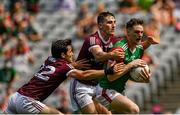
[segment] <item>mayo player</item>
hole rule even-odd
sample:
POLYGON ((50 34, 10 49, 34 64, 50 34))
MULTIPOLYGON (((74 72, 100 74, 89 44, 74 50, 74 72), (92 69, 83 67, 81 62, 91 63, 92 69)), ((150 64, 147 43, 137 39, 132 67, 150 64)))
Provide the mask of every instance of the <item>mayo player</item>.
MULTIPOLYGON (((114 111, 113 113, 121 113, 138 114, 139 112, 139 108, 135 103, 125 96, 124 97, 123 91, 124 93, 126 83, 130 78, 129 72, 131 68, 137 67, 138 66, 142 66, 146 64, 146 62, 141 59, 142 56, 145 49, 149 47, 152 44, 158 44, 158 42, 156 42, 155 38, 151 36, 148 36, 148 38, 146 41, 142 42, 144 30, 143 29, 143 20, 135 18, 133 18, 127 22, 126 27, 126 37, 122 38, 117 42, 116 42, 111 50, 112 51, 120 50, 126 53, 124 59, 120 59, 117 61, 121 62, 125 62, 123 63, 127 65, 124 69, 124 72, 118 73, 116 73, 120 75, 111 75, 105 76, 99 79, 99 84, 97 87, 97 94, 96 96, 98 101, 110 109, 114 111)), ((143 71, 142 75, 148 78, 150 77, 149 73, 147 71, 143 71)), ((146 82, 150 82, 148 81, 143 81, 146 82)))

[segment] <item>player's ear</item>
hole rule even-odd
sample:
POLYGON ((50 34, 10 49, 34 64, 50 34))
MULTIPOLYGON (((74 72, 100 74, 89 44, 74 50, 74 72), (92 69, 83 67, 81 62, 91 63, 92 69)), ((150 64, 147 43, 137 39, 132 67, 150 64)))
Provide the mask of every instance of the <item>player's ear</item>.
POLYGON ((125 28, 123 28, 123 30, 125 34, 126 36, 127 34, 127 29, 125 28))
POLYGON ((98 26, 101 30, 102 27, 102 23, 99 23, 98 26))
POLYGON ((125 28, 124 27, 124 32, 127 37, 129 35, 127 34, 131 31, 129 29, 125 28))
POLYGON ((63 51, 61 54, 61 58, 65 58, 65 53, 63 51))

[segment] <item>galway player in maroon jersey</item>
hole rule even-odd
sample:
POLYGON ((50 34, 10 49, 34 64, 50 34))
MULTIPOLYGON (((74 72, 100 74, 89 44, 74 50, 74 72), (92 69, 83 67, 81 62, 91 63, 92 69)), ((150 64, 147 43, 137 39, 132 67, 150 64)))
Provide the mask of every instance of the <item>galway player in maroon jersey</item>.
MULTIPOLYGON (((90 60, 89 61, 90 66, 91 64, 92 69, 102 69, 107 60, 112 59, 114 60, 119 59, 124 57, 124 52, 108 52, 113 46, 113 45, 117 40, 114 36, 115 29, 116 25, 116 21, 115 17, 112 13, 108 12, 101 12, 97 18, 97 21, 99 30, 85 39, 82 47, 78 56, 77 60, 84 59, 90 60)), ((76 111, 80 110, 83 113, 96 114, 99 112, 98 111, 95 107, 95 103, 93 99, 95 95, 97 82, 96 79, 87 81, 83 80, 73 79, 71 82, 71 92, 70 90, 71 97, 71 101, 73 106, 73 110, 76 111)))
MULTIPOLYGON (((52 43, 51 51, 52 55, 52 56, 48 57, 43 64, 40 69, 28 83, 19 88, 17 92, 16 92, 10 97, 7 109, 6 109, 5 113, 11 114, 15 114, 19 113, 24 114, 39 114, 37 113, 46 114, 44 113, 53 114, 62 114, 61 112, 53 108, 49 107, 42 103, 42 101, 46 99, 67 77, 71 77, 79 79, 93 79, 96 77, 100 77, 104 75, 105 73, 108 74, 113 73, 112 69, 111 68, 111 73, 107 68, 104 72, 104 70, 88 70, 84 71, 75 69, 71 64, 73 61, 73 52, 71 44, 71 40, 67 39, 68 40, 56 40, 58 41, 52 43)), ((82 64, 83 65, 80 61, 78 62, 82 64)))

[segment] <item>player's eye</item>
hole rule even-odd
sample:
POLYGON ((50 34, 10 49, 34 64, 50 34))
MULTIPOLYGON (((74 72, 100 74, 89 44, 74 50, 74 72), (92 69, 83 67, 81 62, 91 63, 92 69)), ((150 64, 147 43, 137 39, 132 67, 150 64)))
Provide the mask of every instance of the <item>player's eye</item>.
POLYGON ((143 31, 135 30, 135 33, 139 34, 143 34, 143 31))

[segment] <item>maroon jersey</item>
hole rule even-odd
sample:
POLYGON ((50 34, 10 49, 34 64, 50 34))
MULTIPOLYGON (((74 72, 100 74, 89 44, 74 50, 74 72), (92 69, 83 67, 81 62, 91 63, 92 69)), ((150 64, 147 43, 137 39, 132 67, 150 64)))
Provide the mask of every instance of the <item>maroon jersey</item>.
MULTIPOLYGON (((118 41, 118 39, 113 36, 111 37, 110 38, 108 41, 104 41, 104 40, 101 35, 99 31, 97 31, 97 32, 86 38, 85 39, 85 40, 78 56, 77 60, 84 59, 85 59, 89 60, 89 64, 91 64, 93 70, 94 69, 98 69, 96 70, 102 69, 105 62, 101 62, 95 59, 93 55, 90 51, 90 49, 94 47, 99 46, 103 49, 104 53, 105 52, 111 51, 110 50, 113 46, 114 43, 118 41)), ((84 81, 80 80, 83 82, 87 84, 87 83, 89 84, 95 81, 96 80, 84 81)), ((95 84, 97 84, 96 82, 95 84)))
POLYGON ((64 60, 62 59, 57 59, 50 57, 49 56, 43 65, 42 65, 40 69, 29 82, 21 87, 18 91, 21 94, 32 98, 37 100, 42 101, 48 97, 67 77, 68 73, 70 73, 70 69, 71 70, 74 68, 64 60))
POLYGON ((105 52, 111 51, 110 50, 113 46, 113 45, 117 40, 117 38, 113 37, 111 37, 108 41, 104 41, 104 40, 100 34, 100 33, 98 30, 97 32, 86 38, 85 39, 85 40, 78 56, 77 60, 84 59, 85 59, 89 60, 89 64, 93 65, 92 66, 92 69, 102 69, 104 63, 99 61, 95 59, 93 55, 90 51, 90 49, 94 47, 99 46, 103 49, 104 53, 105 52))

